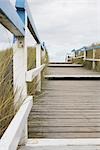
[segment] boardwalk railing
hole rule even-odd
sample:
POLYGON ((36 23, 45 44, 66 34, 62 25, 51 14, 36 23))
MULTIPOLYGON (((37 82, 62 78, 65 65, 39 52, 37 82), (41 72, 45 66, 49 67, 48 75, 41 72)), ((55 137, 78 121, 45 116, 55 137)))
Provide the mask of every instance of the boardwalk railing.
MULTIPOLYGON (((9 126, 4 134, 1 139, 0 144, 0 150, 16 150, 17 148, 23 133, 24 128, 25 130, 25 126, 27 123, 27 119, 31 109, 32 105, 32 96, 29 96, 24 102, 15 116, 11 122, 9 126)), ((21 139, 24 140, 26 139, 21 139)))
POLYGON ((41 66, 31 70, 27 71, 26 76, 26 80, 27 82, 31 82, 37 75, 38 77, 38 74, 42 71, 45 66, 45 64, 41 65, 41 66))
POLYGON ((21 101, 20 95, 24 101, 19 110, 11 122, 9 126, 2 137, 0 141, 0 150, 16 150, 18 146, 19 143, 23 145, 26 141, 28 136, 27 133, 27 119, 31 109, 32 105, 32 97, 27 95, 27 81, 30 82, 37 76, 37 80, 39 81, 37 89, 37 91, 41 91, 41 72, 45 66, 45 64, 42 65, 41 62, 42 53, 41 49, 45 51, 46 50, 45 46, 41 42, 35 26, 34 21, 30 12, 30 9, 27 1, 23 0, 17 0, 16 3, 16 8, 13 7, 9 0, 0 0, 0 23, 10 31, 14 35, 13 52, 13 84, 14 92, 16 93, 15 96, 14 103, 20 103, 21 101), (27 71, 27 29, 29 29, 31 33, 37 44, 36 45, 36 68, 31 70, 27 71), (16 88, 17 90, 18 88, 17 93, 16 92, 16 88))
POLYGON ((76 59, 83 59, 85 61, 83 62, 88 61, 92 62, 92 69, 94 70, 96 66, 96 62, 99 62, 100 60, 100 59, 97 59, 96 56, 96 50, 99 49, 100 49, 100 46, 97 46, 97 47, 85 50, 81 52, 80 50, 80 52, 81 54, 76 56, 76 57, 73 58, 76 59), (92 50, 92 58, 88 58, 87 53, 87 52, 91 51, 89 50, 92 50))

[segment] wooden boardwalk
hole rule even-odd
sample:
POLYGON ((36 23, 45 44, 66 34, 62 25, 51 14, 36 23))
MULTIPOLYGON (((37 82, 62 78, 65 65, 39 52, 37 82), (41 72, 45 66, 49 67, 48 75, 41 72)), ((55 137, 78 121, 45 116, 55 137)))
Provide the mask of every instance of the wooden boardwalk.
MULTIPOLYGON (((31 113, 30 113, 28 125, 29 129, 29 138, 100 138, 100 81, 92 80, 48 80, 46 79, 43 84, 43 91, 40 97, 35 100, 34 103, 31 113)), ((59 66, 61 67, 48 67, 48 74, 53 75, 85 75, 98 75, 100 74, 83 68, 84 67, 63 67, 59 66)))

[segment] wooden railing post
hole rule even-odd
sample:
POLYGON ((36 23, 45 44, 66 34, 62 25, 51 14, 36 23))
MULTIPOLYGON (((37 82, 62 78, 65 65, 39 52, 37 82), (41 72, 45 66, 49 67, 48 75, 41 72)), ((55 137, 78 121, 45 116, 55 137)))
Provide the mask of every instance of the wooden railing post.
MULTIPOLYGON (((26 80, 27 64, 27 15, 26 11, 24 15, 25 19, 25 36, 23 37, 16 37, 14 38, 13 51, 13 82, 15 97, 14 104, 15 102, 15 110, 17 106, 22 105, 22 104, 27 97, 27 85, 26 80)), ((18 144, 23 145, 26 143, 27 137, 27 122, 23 131, 23 132, 20 143, 18 144)))
MULTIPOLYGON (((42 45, 38 44, 36 46, 36 67, 40 67, 41 65, 41 46, 42 45)), ((38 86, 37 84, 37 90, 36 88, 37 92, 41 92, 41 73, 39 73, 38 77, 37 75, 37 80, 38 84, 37 82, 38 86)))
POLYGON ((17 102, 21 104, 23 98, 24 99, 25 99, 27 95, 27 85, 25 79, 26 68, 25 67, 25 58, 24 54, 25 50, 24 52, 25 48, 25 38, 23 37, 15 37, 15 39, 13 45, 13 80, 14 86, 15 100, 15 104, 17 104, 17 102))
POLYGON ((97 50, 93 49, 93 60, 92 67, 94 71, 95 69, 95 55, 96 51, 97 50))
MULTIPOLYGON (((27 97, 27 87, 25 75, 26 71, 25 62, 25 38, 23 37, 16 37, 13 47, 13 84, 15 96, 14 101, 15 105, 15 109, 18 107, 16 106, 20 106, 27 97)), ((22 141, 24 141, 20 143, 24 143, 26 140, 25 141, 26 135, 25 131, 26 133, 27 132, 26 129, 22 132, 24 133, 22 136, 22 141)))
POLYGON ((84 62, 86 59, 86 50, 84 50, 84 62))

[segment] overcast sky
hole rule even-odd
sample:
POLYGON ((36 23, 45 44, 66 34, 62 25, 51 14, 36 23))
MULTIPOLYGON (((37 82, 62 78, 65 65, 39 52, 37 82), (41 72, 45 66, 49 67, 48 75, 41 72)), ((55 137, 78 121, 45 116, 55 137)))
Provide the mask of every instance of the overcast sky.
MULTIPOLYGON (((90 45, 91 43, 98 42, 100 43, 100 19, 99 2, 100 0, 29 0, 30 2, 30 6, 31 10, 35 23, 38 32, 41 40, 45 42, 49 53, 50 58, 53 62, 53 60, 60 61, 64 61, 65 56, 66 52, 70 51, 75 48, 75 49, 80 48, 84 46, 90 45)), ((32 41, 30 39, 29 42, 31 45, 32 41)))

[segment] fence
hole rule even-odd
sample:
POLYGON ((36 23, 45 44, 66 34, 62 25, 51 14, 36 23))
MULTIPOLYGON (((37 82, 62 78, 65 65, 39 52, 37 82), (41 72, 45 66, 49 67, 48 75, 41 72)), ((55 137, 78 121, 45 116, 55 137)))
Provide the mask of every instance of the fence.
POLYGON ((72 58, 76 60, 77 59, 82 59, 85 63, 87 61, 92 62, 92 69, 95 70, 96 66, 96 62, 100 62, 100 58, 96 58, 96 54, 97 50, 100 50, 100 46, 95 47, 97 46, 93 47, 95 48, 87 49, 81 52, 81 50, 79 56, 78 53, 76 57, 74 57, 72 58), (87 53, 90 53, 91 50, 92 53, 90 57, 88 57, 87 53))
POLYGON ((5 27, 12 33, 14 34, 13 53, 13 83, 14 91, 16 94, 15 99, 14 98, 14 103, 19 102, 18 100, 22 98, 24 101, 21 106, 19 110, 11 122, 9 126, 2 137, 0 141, 0 149, 3 150, 16 150, 18 146, 18 144, 24 144, 27 140, 28 135, 27 134, 27 119, 29 114, 32 107, 32 96, 28 96, 27 93, 27 82, 31 82, 37 75, 37 79, 39 82, 37 87, 37 91, 41 92, 41 72, 45 66, 45 64, 41 64, 41 48, 45 53, 46 48, 44 46, 41 42, 35 26, 34 21, 30 12, 30 10, 28 2, 23 0, 17 0, 16 3, 16 9, 13 7, 9 0, 0 0, 0 23, 5 27), (29 29, 31 33, 37 44, 36 45, 36 68, 31 70, 27 71, 27 30, 29 29), (16 93, 16 89, 17 89, 17 93, 16 93))

